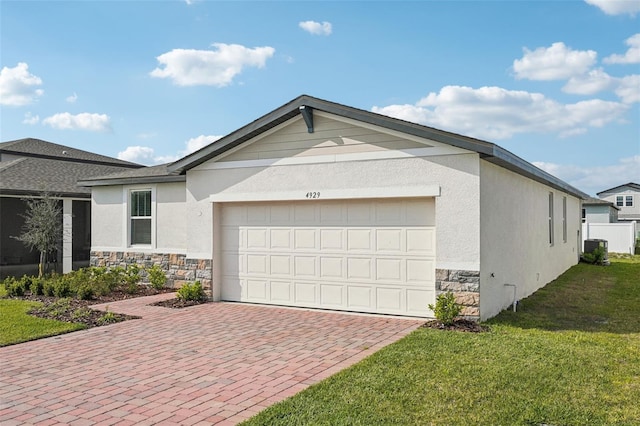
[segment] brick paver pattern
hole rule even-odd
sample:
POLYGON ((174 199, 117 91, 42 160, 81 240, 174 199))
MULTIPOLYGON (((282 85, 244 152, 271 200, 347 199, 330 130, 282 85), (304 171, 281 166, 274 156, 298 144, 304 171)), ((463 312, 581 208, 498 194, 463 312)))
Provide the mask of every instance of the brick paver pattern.
POLYGON ((109 303, 108 310, 143 317, 139 319, 0 348, 0 425, 7 426, 21 424, 57 425, 131 425, 174 424, 187 425, 236 424, 266 408, 349 366, 416 329, 424 321, 409 319, 229 303, 212 303, 181 309, 173 309, 147 305, 156 301, 175 297, 172 293, 109 303))

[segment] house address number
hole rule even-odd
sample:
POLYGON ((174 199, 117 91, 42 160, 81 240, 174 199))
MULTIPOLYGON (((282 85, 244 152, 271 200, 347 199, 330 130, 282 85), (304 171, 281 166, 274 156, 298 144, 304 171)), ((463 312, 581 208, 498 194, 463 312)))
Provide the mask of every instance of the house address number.
POLYGON ((320 198, 320 192, 316 192, 315 191, 311 192, 307 192, 305 197, 308 199, 316 199, 320 198))

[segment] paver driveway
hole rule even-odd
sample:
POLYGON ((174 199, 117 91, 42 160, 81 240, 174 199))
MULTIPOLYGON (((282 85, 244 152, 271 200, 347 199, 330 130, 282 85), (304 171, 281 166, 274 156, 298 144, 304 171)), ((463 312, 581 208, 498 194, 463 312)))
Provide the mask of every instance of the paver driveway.
POLYGON ((253 415, 269 405, 282 400, 356 362, 415 329, 422 321, 404 319, 227 303, 206 304, 178 310, 147 305, 152 302, 173 297, 173 293, 134 299, 109 304, 109 310, 143 316, 144 318, 7 347, 0 348, 0 425, 21 424, 109 425, 146 424, 235 424, 253 415))

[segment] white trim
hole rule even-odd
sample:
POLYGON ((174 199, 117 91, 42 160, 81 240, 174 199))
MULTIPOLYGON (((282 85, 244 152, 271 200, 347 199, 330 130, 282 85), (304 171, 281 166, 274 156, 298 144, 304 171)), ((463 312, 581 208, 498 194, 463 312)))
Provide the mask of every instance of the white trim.
POLYGON ((364 161, 388 159, 394 159, 416 157, 424 157, 450 155, 465 154, 469 152, 455 147, 428 147, 426 148, 417 148, 397 150, 376 151, 357 153, 294 157, 234 161, 206 163, 200 166, 199 170, 210 170, 240 168, 261 167, 293 165, 364 161))
POLYGON ((436 269, 456 270, 473 271, 480 271, 480 262, 458 262, 440 261, 436 261, 436 269))
POLYGON ((202 252, 188 252, 188 250, 185 254, 187 259, 204 260, 211 260, 214 258, 213 257, 212 253, 202 252))
POLYGON ((72 206, 73 200, 64 198, 66 199, 62 199, 63 205, 63 224, 62 247, 62 272, 67 273, 71 272, 73 268, 73 210, 72 206))
POLYGON ((100 251, 101 252, 113 252, 136 253, 161 254, 176 254, 187 255, 186 249, 160 248, 153 248, 141 246, 119 247, 98 246, 96 247, 91 247, 91 251, 94 252, 100 251))
POLYGON ((124 240, 124 245, 127 250, 133 251, 156 250, 156 240, 157 229, 156 225, 157 213, 156 190, 156 184, 146 185, 140 184, 142 185, 135 185, 123 186, 123 206, 124 212, 123 216, 126 222, 123 228, 124 240), (131 227, 130 204, 130 195, 132 191, 144 191, 147 190, 151 191, 151 244, 131 244, 131 227))
POLYGON ((303 190, 295 191, 252 192, 224 193, 212 194, 208 197, 210 202, 235 202, 258 201, 283 201, 296 200, 309 202, 327 200, 354 199, 391 198, 440 197, 440 185, 428 185, 393 187, 380 187, 358 188, 336 189, 321 189, 317 192, 318 198, 307 198, 308 192, 303 190))

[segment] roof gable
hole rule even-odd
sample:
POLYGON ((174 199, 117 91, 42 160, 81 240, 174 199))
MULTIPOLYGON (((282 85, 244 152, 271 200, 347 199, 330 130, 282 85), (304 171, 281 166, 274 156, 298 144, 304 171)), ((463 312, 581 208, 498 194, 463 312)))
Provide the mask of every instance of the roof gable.
POLYGON ((614 192, 620 192, 621 190, 630 189, 636 191, 640 191, 640 185, 632 182, 631 182, 629 183, 628 183, 611 188, 597 193, 597 195, 614 192))

